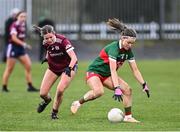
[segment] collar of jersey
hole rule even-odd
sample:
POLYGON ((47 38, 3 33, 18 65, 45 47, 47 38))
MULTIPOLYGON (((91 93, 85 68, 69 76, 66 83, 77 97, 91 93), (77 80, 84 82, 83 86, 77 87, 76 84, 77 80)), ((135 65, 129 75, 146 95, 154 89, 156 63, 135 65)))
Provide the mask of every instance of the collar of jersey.
POLYGON ((119 50, 122 52, 126 52, 128 50, 125 50, 122 46, 122 42, 123 41, 119 40, 119 50))
POLYGON ((122 49, 121 39, 120 41, 119 39, 119 49, 122 49))
POLYGON ((55 38, 55 42, 53 43, 57 42, 57 40, 56 36, 54 36, 55 38))

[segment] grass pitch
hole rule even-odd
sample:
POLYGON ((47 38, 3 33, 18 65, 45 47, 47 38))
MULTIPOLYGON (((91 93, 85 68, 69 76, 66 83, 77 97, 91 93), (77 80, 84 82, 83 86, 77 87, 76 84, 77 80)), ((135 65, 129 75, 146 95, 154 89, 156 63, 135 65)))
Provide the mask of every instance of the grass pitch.
MULTIPOLYGON (((117 107, 123 110, 122 104, 113 100, 112 98, 113 92, 106 89, 104 96, 92 102, 88 102, 82 106, 76 115, 72 115, 70 112, 70 106, 73 101, 81 97, 89 88, 85 82, 85 72, 90 62, 83 62, 79 63, 78 73, 68 89, 65 92, 64 99, 59 111, 60 120, 52 121, 50 118, 50 114, 52 105, 52 101, 43 113, 39 114, 36 111, 37 105, 41 100, 38 93, 30 93, 26 91, 26 85, 24 75, 24 71, 21 65, 18 62, 9 80, 9 85, 10 93, 4 93, 0 92, 0 130, 3 131, 9 130, 28 131, 46 131, 62 131, 60 130, 69 131, 82 131, 80 130, 89 131, 111 131, 115 130, 122 131, 120 130, 129 131, 144 131, 148 130, 153 131, 159 130, 160 131, 180 131, 180 69, 179 71, 180 64, 180 60, 168 61, 163 61, 157 60, 155 61, 138 61, 139 68, 144 77, 147 81, 151 91, 151 96, 148 100, 145 93, 143 93, 141 87, 134 78, 127 63, 119 70, 119 75, 133 88, 133 115, 142 122, 138 124, 124 123, 110 123, 107 119, 107 114, 110 109, 114 107, 117 107)), ((38 63, 34 63, 32 67, 33 80, 36 87, 39 87, 45 70, 47 66, 46 64, 42 65, 38 63)), ((0 64, 0 72, 1 80, 5 66, 4 64, 0 64)), ((54 98, 57 82, 52 88, 50 94, 54 98)))

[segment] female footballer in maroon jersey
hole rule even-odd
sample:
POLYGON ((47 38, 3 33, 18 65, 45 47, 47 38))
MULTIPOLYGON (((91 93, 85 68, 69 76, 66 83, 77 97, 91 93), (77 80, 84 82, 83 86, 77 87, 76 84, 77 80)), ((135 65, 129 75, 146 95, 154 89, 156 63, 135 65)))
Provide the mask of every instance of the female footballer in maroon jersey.
POLYGON ((3 75, 3 82, 2 90, 3 92, 7 92, 9 91, 7 87, 9 77, 13 70, 16 62, 16 59, 18 59, 24 67, 25 69, 25 76, 28 84, 28 88, 27 91, 32 92, 40 91, 38 89, 34 88, 32 84, 31 67, 31 61, 27 53, 26 54, 25 48, 30 49, 31 49, 31 46, 27 44, 26 44, 24 40, 26 36, 26 24, 25 26, 26 20, 26 14, 24 11, 20 11, 17 15, 16 18, 17 20, 13 23, 12 24, 9 30, 10 31, 10 35, 9 42, 7 49, 7 57, 6 68, 3 75))
POLYGON ((58 114, 58 109, 62 101, 64 90, 67 88, 74 77, 77 69, 77 59, 76 55, 74 51, 74 47, 73 47, 68 39, 62 35, 58 34, 55 34, 53 27, 49 25, 45 26, 41 28, 36 26, 33 27, 38 31, 39 31, 42 37, 44 38, 43 45, 47 52, 47 56, 46 57, 49 67, 46 71, 40 87, 40 96, 43 100, 39 105, 36 112, 40 113, 43 111, 50 102, 51 98, 48 94, 52 86, 55 82, 57 78, 61 76, 61 79, 57 87, 56 93, 52 110, 51 117, 53 119, 58 119, 57 112, 58 114))

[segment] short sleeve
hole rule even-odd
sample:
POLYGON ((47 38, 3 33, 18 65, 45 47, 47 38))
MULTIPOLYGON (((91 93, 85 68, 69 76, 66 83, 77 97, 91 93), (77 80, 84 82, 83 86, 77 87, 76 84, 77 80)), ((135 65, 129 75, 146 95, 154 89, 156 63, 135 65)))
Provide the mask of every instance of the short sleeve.
POLYGON ((65 45, 66 52, 68 52, 74 49, 74 48, 71 43, 68 39, 64 39, 63 41, 64 47, 65 45))
POLYGON ((10 29, 10 35, 15 34, 17 34, 17 30, 15 26, 12 26, 10 29))
POLYGON ((113 47, 109 49, 108 54, 109 58, 115 60, 117 60, 118 54, 119 53, 117 49, 114 49, 113 47))
POLYGON ((131 62, 135 61, 135 58, 133 53, 132 50, 129 50, 128 54, 128 58, 127 58, 129 62, 131 62))

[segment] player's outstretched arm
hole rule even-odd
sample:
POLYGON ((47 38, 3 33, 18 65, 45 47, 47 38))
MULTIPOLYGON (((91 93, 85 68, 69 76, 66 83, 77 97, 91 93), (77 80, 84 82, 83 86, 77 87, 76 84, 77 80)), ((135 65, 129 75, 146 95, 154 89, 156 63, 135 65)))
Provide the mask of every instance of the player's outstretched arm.
POLYGON ((135 61, 131 61, 133 62, 129 62, 129 64, 133 73, 133 74, 138 82, 142 85, 144 93, 145 92, 146 92, 148 99, 150 96, 150 94, 149 89, 147 85, 147 82, 145 81, 144 80, 141 73, 140 72, 135 61))

